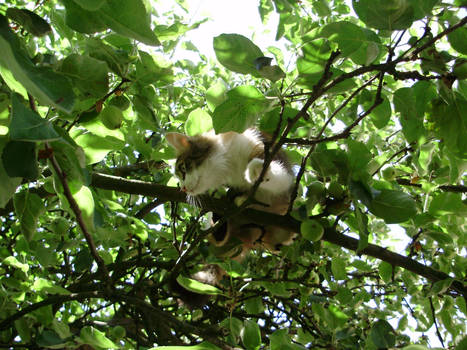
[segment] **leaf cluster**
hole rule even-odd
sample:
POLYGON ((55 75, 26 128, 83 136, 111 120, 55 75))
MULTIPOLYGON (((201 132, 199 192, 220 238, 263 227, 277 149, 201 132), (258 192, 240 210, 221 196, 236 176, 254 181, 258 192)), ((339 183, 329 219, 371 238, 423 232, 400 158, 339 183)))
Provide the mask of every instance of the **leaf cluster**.
POLYGON ((264 25, 277 15, 276 47, 264 47, 239 34, 222 34, 212 39, 217 61, 208 60, 189 40, 189 33, 204 22, 191 22, 188 1, 176 0, 169 11, 153 0, 59 0, 39 1, 7 0, 0 5, 0 348, 186 349, 383 349, 387 348, 426 349, 434 337, 444 347, 463 349, 466 344, 467 288, 465 172, 467 168, 467 20, 464 0, 352 0, 325 1, 259 0, 258 9, 264 25), (282 149, 295 165, 296 181, 288 214, 280 216, 246 208, 239 213, 222 188, 199 199, 198 207, 187 202, 170 170, 176 156, 164 139, 165 132, 178 131, 193 135, 209 130, 241 132, 254 126, 272 136, 265 148, 265 164, 282 149), (258 225, 273 224, 298 233, 294 243, 277 253, 254 251, 242 262, 220 258, 205 239, 211 223, 211 213, 258 225), (188 278, 207 264, 219 265, 227 274, 219 286, 208 286, 188 278), (216 295, 191 308, 180 302, 179 284, 200 295, 216 295))

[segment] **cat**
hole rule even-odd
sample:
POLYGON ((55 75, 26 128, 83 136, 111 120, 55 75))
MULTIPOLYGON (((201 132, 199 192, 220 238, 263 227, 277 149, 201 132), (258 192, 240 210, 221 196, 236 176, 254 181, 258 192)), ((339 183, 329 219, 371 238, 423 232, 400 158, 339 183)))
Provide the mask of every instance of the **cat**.
MULTIPOLYGON (((167 142, 175 149, 177 157, 174 170, 179 181, 181 190, 185 192, 190 199, 207 192, 225 186, 245 195, 236 198, 243 200, 261 174, 264 164, 264 143, 266 136, 256 129, 250 128, 242 133, 230 132, 216 134, 212 131, 194 136, 188 136, 182 133, 170 132, 165 135, 167 142)), ((216 254, 220 257, 242 260, 250 249, 266 249, 272 251, 278 251, 281 245, 288 245, 292 243, 295 234, 275 226, 241 225, 232 219, 207 239, 218 248, 228 246, 234 241, 240 241, 240 250, 235 247, 229 250, 218 249, 223 253, 216 254)), ((253 208, 277 214, 285 214, 288 209, 291 191, 295 178, 290 164, 281 150, 272 160, 255 194, 255 201, 259 204, 249 205, 253 208)), ((206 277, 203 269, 192 277, 200 281, 213 285, 222 277, 223 273, 217 270, 215 274, 209 273, 206 277)), ((212 271, 214 267, 208 266, 204 271, 212 271)))

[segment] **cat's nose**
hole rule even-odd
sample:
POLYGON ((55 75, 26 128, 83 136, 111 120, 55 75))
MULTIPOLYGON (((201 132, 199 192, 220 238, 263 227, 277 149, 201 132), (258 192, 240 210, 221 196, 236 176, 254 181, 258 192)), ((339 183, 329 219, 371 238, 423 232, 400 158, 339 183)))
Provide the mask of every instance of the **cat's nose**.
POLYGON ((181 189, 183 192, 187 192, 187 188, 184 186, 182 186, 181 189))

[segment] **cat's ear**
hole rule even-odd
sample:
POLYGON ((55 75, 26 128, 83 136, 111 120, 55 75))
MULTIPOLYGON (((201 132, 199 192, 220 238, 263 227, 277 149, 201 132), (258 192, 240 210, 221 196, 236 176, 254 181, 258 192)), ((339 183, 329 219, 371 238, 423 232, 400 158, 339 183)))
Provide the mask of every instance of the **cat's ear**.
POLYGON ((181 154, 188 150, 190 148, 190 144, 187 136, 183 134, 174 132, 168 132, 170 133, 166 133, 165 137, 168 143, 176 150, 177 154, 181 154))

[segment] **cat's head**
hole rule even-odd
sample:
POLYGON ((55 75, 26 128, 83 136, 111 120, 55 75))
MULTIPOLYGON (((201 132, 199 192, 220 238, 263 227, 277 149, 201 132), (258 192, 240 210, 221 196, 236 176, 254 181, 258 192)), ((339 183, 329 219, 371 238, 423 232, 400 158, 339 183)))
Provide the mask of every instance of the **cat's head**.
POLYGON ((181 190, 192 196, 200 195, 211 189, 217 188, 223 184, 223 179, 222 172, 224 165, 219 149, 219 145, 216 143, 215 138, 204 135, 194 136, 189 136, 179 133, 172 132, 166 134, 166 141, 176 150, 177 156, 175 167, 175 176, 179 179, 181 190))

